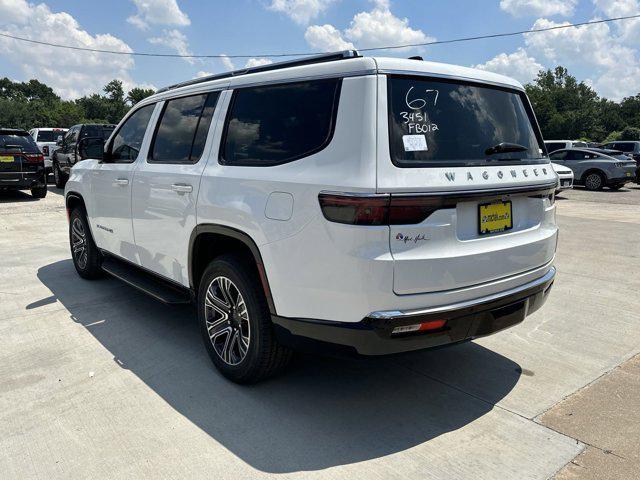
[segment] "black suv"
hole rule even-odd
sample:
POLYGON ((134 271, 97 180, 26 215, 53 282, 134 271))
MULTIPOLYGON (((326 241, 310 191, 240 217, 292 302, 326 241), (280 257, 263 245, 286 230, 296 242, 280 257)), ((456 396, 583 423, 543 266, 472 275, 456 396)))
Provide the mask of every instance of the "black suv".
POLYGON ((44 158, 37 145, 28 132, 23 130, 0 128, 0 189, 30 190, 32 195, 37 198, 44 198, 47 192, 44 162, 44 158))
MULTIPOLYGON (((64 188, 69 176, 71 167, 87 155, 80 155, 79 147, 91 148, 99 144, 103 144, 110 136, 116 126, 112 124, 81 124, 73 126, 69 129, 61 141, 57 142, 59 148, 53 153, 52 160, 52 167, 55 183, 58 188, 64 188), (99 139, 99 143, 90 141, 99 139)), ((101 156, 101 152, 94 152, 99 155, 89 155, 95 158, 101 156)))

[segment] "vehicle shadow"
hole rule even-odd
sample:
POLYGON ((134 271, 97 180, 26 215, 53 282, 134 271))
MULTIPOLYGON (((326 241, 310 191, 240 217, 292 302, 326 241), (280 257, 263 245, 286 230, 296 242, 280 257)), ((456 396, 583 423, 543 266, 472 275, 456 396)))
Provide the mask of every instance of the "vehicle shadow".
POLYGON ((0 203, 15 203, 32 202, 36 202, 40 200, 33 197, 28 191, 16 190, 0 190, 0 203))
POLYGON ((489 397, 482 400, 412 371, 411 364, 424 364, 430 357, 417 353, 396 358, 353 360, 300 356, 289 371, 277 378, 252 386, 239 386, 227 381, 216 372, 203 347, 192 307, 167 307, 133 290, 123 290, 115 279, 88 282, 68 274, 73 267, 70 259, 39 268, 38 278, 69 311, 72 320, 84 326, 112 355, 119 366, 131 371, 178 412, 248 464, 262 471, 276 473, 311 471, 378 458, 400 452, 467 425, 485 414, 515 386, 521 373, 520 367, 509 359, 471 342, 448 349, 447 372, 455 385, 457 378, 492 379, 489 397))
POLYGON ((64 195, 64 189, 59 188, 54 185, 49 184, 48 187, 48 192, 49 194, 64 195))

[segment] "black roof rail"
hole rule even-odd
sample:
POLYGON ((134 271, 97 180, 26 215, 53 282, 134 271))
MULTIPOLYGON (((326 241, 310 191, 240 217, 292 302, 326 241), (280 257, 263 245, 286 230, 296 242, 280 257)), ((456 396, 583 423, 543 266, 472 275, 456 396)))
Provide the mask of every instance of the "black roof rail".
POLYGON ((293 67, 334 61, 361 57, 357 50, 346 50, 343 51, 317 55, 291 60, 279 62, 217 74, 194 79, 168 86, 158 90, 157 93, 165 92, 174 89, 220 79, 229 78, 254 73, 276 70, 293 67))

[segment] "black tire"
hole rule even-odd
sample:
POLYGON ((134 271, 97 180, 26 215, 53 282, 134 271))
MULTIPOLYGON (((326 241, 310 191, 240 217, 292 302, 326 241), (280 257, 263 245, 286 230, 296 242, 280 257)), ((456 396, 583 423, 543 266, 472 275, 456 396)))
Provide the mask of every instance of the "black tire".
POLYGON ((35 198, 41 199, 46 197, 47 193, 47 187, 45 186, 41 186, 39 187, 35 187, 31 189, 31 195, 35 198))
POLYGON ((254 266, 242 256, 231 254, 218 257, 209 264, 201 279, 197 301, 199 321, 203 340, 208 353, 216 368, 228 379, 238 384, 252 384, 272 376, 283 370, 289 364, 292 354, 291 350, 279 344, 276 340, 266 299, 254 266))
POLYGON ((67 180, 68 180, 66 175, 61 171, 58 164, 54 162, 52 171, 53 169, 54 182, 56 187, 62 189, 65 187, 67 180))
POLYGON ((597 172, 591 172, 584 177, 584 184, 586 189, 591 191, 595 191, 602 190, 605 184, 605 178, 601 173, 597 172))
POLYGON ((102 257, 92 237, 84 208, 78 206, 72 209, 69 219, 69 236, 72 259, 77 272, 82 278, 90 280, 96 279, 103 276, 103 272, 101 268, 102 257))

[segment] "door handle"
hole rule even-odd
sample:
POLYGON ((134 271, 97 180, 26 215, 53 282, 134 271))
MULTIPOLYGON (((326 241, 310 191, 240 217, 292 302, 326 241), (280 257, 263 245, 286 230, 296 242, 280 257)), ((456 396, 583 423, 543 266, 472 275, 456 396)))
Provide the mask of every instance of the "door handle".
POLYGON ((178 193, 190 193, 193 191, 193 187, 191 185, 185 184, 172 184, 172 190, 178 193))
POLYGON ((114 185, 117 186, 126 186, 129 184, 129 180, 125 178, 118 178, 114 181, 114 185))

